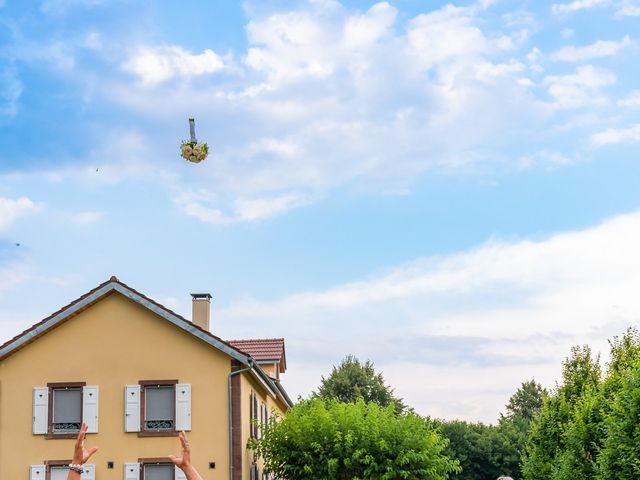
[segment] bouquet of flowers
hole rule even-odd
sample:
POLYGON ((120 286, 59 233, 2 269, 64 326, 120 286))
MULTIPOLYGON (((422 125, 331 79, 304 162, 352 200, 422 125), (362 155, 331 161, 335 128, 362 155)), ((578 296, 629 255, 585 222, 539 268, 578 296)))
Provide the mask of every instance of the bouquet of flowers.
POLYGON ((198 163, 202 161, 207 157, 209 149, 207 143, 199 143, 191 140, 187 140, 182 142, 181 147, 181 157, 188 161, 195 163, 198 163))
POLYGON ((198 163, 204 160, 208 155, 209 149, 207 143, 201 143, 197 141, 195 134, 195 121, 193 118, 189 118, 190 134, 190 140, 186 140, 181 143, 181 157, 188 161, 195 163, 198 163))

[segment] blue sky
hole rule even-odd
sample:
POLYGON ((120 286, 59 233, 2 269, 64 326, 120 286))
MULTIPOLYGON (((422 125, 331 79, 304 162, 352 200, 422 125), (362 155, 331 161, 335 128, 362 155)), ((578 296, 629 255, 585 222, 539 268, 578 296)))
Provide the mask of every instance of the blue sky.
POLYGON ((290 364, 285 383, 292 395, 307 395, 341 358, 350 353, 372 360, 405 400, 423 414, 492 422, 520 382, 532 377, 552 387, 571 345, 584 342, 605 351, 606 339, 637 323, 640 313, 640 211, 638 147, 640 143, 640 2, 633 0, 516 1, 488 0, 453 2, 396 1, 145 2, 90 0, 2 1, 0 11, 0 338, 8 339, 112 275, 183 314, 190 315, 190 291, 213 293, 213 332, 223 337, 285 336, 290 364), (205 162, 191 165, 178 157, 179 142, 187 137, 187 117, 195 116, 198 136, 213 149, 205 162))

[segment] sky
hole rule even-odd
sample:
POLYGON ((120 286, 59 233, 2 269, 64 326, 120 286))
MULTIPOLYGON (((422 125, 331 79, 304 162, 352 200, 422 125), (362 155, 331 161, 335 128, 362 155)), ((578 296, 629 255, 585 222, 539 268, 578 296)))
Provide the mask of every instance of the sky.
POLYGON ((112 276, 190 318, 190 292, 212 293, 212 331, 223 338, 286 337, 288 367, 282 381, 292 397, 309 395, 346 354, 371 360, 399 396, 423 415, 494 423, 519 384, 533 378, 552 389, 572 345, 588 344, 606 359, 607 341, 640 320, 640 35, 640 0, 511 1, 501 0, 456 1, 266 0, 256 1, 0 0, 0 344, 112 276), (188 118, 195 117, 197 137, 210 146, 209 158, 197 165, 179 157, 180 142, 189 137, 188 118))

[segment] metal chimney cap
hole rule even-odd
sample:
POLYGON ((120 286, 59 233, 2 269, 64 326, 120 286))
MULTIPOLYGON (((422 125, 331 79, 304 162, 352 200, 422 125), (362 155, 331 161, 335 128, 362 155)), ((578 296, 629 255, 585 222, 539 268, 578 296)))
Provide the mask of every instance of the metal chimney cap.
POLYGON ((205 299, 209 300, 212 298, 211 294, 207 293, 191 293, 192 299, 195 300, 200 300, 205 299))

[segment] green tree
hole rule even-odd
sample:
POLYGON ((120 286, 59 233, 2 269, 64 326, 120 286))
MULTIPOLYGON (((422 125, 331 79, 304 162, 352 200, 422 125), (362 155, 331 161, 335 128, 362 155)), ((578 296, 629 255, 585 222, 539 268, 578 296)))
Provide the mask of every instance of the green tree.
POLYGON ((572 414, 566 425, 564 436, 564 447, 558 455, 558 467, 554 475, 554 480, 591 480, 595 478, 598 470, 597 459, 605 435, 603 419, 603 399, 600 388, 586 388, 582 395, 575 404, 572 414))
POLYGON ((505 409, 505 414, 501 414, 497 430, 497 434, 500 441, 500 447, 495 451, 498 456, 495 461, 496 465, 502 473, 518 478, 522 478, 521 465, 525 453, 526 445, 532 421, 542 408, 543 400, 547 393, 543 387, 533 379, 524 382, 510 398, 505 409))
POLYGON ((373 402, 383 407, 393 405, 398 413, 403 412, 406 407, 402 400, 394 396, 392 388, 385 384, 384 379, 381 373, 376 373, 372 362, 368 360, 362 364, 354 355, 349 355, 342 360, 339 366, 334 365, 331 373, 327 379, 323 376, 316 396, 323 399, 333 399, 347 403, 355 403, 360 397, 366 402, 373 402))
POLYGON ((426 420, 410 412, 399 416, 393 406, 383 407, 374 402, 367 403, 362 399, 349 403, 313 398, 294 405, 281 420, 272 419, 264 428, 260 440, 250 442, 249 447, 254 450, 257 456, 263 458, 265 472, 283 480, 315 480, 319 479, 336 480, 398 480, 402 479, 445 480, 449 473, 459 471, 458 463, 445 455, 446 442, 426 420))
POLYGON ((435 421, 439 431, 449 442, 445 451, 448 456, 459 461, 462 471, 452 473, 449 477, 450 480, 492 480, 508 472, 502 468, 502 452, 504 444, 496 426, 486 425, 479 423, 471 423, 459 420, 451 421, 435 421))
POLYGON ((449 480, 492 480, 505 474, 515 478, 521 478, 520 466, 525 448, 530 423, 541 407, 545 391, 536 381, 530 380, 523 383, 510 398, 506 406, 505 414, 501 416, 497 425, 487 425, 480 423, 471 423, 459 420, 449 421, 434 420, 434 424, 449 441, 446 451, 447 455, 459 461, 463 471, 451 475, 449 480))
POLYGON ((515 393, 510 398, 506 406, 506 413, 501 417, 508 420, 517 419, 521 419, 530 422, 542 407, 544 397, 547 393, 543 387, 533 379, 522 383, 515 393))
POLYGON ((633 369, 627 370, 621 382, 621 387, 611 405, 605 420, 607 435, 599 460, 600 471, 599 480, 635 479, 640 477, 640 363, 636 363, 633 369))
POLYGON ((608 365, 607 377, 602 387, 601 395, 603 406, 603 424, 599 429, 607 434, 602 436, 600 455, 598 459, 598 480, 609 480, 625 478, 637 478, 640 474, 640 449, 638 445, 640 434, 640 335, 637 329, 629 328, 622 337, 614 337, 610 344, 610 361, 608 365))
POLYGON ((571 356, 563 362, 562 379, 555 392, 545 398, 540 412, 532 421, 522 466, 523 477, 527 480, 552 480, 557 479, 561 468, 561 457, 566 446, 568 426, 573 418, 575 409, 584 393, 598 389, 601 381, 601 371, 598 356, 593 356, 589 347, 585 345, 581 347, 573 347, 571 356))

